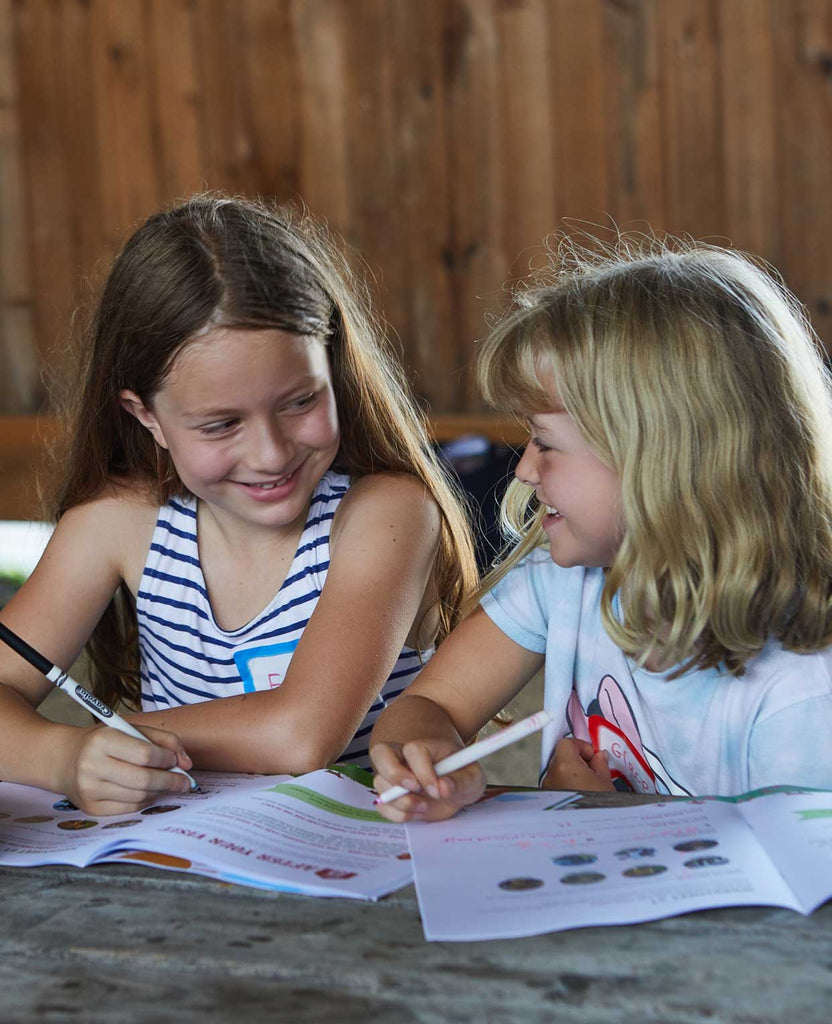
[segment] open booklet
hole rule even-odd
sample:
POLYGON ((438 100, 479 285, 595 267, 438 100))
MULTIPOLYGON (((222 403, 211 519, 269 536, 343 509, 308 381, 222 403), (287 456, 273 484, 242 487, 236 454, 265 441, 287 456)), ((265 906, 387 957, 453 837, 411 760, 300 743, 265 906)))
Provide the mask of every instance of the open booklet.
POLYGON ((832 792, 799 790, 782 787, 734 798, 689 799, 606 809, 565 806, 561 793, 499 791, 448 822, 406 825, 425 937, 432 940, 471 940, 525 936, 585 926, 635 923, 707 908, 741 905, 777 905, 808 914, 832 896, 832 792))
POLYGON ((70 864, 81 867, 108 861, 138 862, 172 870, 187 871, 249 886, 314 895, 376 899, 413 881, 404 828, 387 822, 373 808, 372 776, 352 766, 340 766, 303 775, 252 776, 228 773, 193 772, 202 791, 163 800, 135 814, 96 818, 76 809, 58 794, 10 783, 0 783, 0 865, 70 864))

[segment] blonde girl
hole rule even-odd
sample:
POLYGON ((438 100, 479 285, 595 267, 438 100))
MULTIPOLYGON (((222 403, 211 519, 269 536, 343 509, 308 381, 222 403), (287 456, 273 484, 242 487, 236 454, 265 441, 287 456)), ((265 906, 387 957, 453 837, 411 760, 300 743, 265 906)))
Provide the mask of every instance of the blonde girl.
POLYGON ((59 666, 69 667, 88 641, 97 695, 142 711, 131 718, 154 741, 148 745, 112 730, 49 723, 34 711, 50 685, 9 650, 0 650, 0 777, 62 792, 90 814, 127 813, 182 785, 182 777, 165 770, 173 766, 258 772, 301 772, 341 759, 366 761, 368 733, 379 711, 408 685, 452 625, 475 574, 472 549, 461 507, 435 459, 420 416, 338 248, 308 219, 262 203, 212 194, 198 196, 152 217, 134 233, 113 263, 85 341, 84 364, 55 511, 58 525, 37 569, 3 612, 2 620, 59 666))
POLYGON ((544 665, 546 706, 558 719, 544 734, 541 765, 544 787, 730 795, 773 783, 832 788, 832 421, 830 383, 811 328, 795 300, 771 273, 738 252, 704 245, 633 243, 623 239, 616 250, 594 259, 565 244, 551 281, 519 292, 513 307, 482 345, 477 371, 487 401, 528 421, 531 436, 502 510, 517 546, 484 582, 481 605, 455 632, 407 695, 379 719, 370 745, 380 788, 402 783, 415 792, 390 806, 390 817, 445 817, 481 794, 485 779, 478 764, 439 781, 430 766, 471 738, 544 665))

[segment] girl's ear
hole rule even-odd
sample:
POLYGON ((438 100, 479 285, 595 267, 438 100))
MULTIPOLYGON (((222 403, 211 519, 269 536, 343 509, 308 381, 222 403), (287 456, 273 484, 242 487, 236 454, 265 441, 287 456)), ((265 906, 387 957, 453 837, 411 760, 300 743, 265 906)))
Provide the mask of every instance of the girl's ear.
POLYGON ((154 412, 146 406, 136 393, 124 388, 119 394, 121 405, 128 413, 136 418, 145 428, 149 430, 157 444, 164 449, 168 448, 163 432, 154 412))

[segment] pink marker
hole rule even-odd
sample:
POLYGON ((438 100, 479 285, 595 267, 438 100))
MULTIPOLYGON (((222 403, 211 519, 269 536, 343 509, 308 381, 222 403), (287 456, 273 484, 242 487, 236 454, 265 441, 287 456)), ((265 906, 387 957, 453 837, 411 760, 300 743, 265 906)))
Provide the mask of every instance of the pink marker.
MULTIPOLYGON (((493 753, 543 728, 554 720, 553 713, 542 710, 508 727, 441 760, 434 765, 435 774, 441 777, 493 753)), ((401 786, 395 786, 383 792, 373 804, 386 804, 406 795, 410 795, 411 791, 401 786)))

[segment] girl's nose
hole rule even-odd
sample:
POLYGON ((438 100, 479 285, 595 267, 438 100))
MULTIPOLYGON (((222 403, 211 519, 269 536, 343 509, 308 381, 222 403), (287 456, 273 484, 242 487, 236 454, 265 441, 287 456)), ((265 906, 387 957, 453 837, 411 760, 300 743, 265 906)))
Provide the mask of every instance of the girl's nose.
POLYGON ((247 460, 251 469, 265 473, 277 474, 284 471, 291 462, 294 454, 294 447, 290 439, 284 432, 278 422, 271 420, 253 427, 251 434, 247 460))
POLYGON ((537 466, 536 452, 532 444, 528 443, 525 448, 522 456, 515 468, 514 473, 516 478, 522 483, 535 488, 539 482, 539 477, 537 466))

